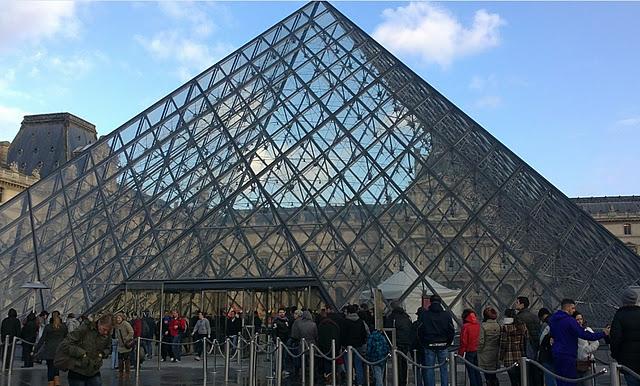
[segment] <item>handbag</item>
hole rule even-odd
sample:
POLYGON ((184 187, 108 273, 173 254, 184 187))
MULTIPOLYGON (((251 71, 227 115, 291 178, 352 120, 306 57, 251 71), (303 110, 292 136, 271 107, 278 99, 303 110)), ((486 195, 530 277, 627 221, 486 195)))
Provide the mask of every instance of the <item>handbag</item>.
POLYGON ((587 372, 591 369, 592 363, 592 361, 588 359, 586 360, 577 360, 576 363, 576 370, 579 372, 587 372))
POLYGON ((125 341, 123 338, 122 332, 119 329, 118 331, 120 335, 120 340, 123 344, 125 348, 130 349, 131 349, 134 347, 135 343, 135 338, 130 339, 125 341))

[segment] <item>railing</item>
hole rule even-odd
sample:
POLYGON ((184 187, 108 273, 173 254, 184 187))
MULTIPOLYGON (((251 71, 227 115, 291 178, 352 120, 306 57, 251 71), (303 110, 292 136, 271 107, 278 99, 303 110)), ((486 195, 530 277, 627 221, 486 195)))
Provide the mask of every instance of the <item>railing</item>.
MULTIPOLYGON (((393 386, 397 386, 399 379, 399 359, 407 362, 407 371, 410 365, 414 372, 414 379, 418 380, 419 370, 434 370, 448 365, 449 377, 449 385, 457 386, 457 363, 463 363, 466 367, 487 375, 495 375, 506 372, 516 367, 520 369, 521 386, 529 386, 529 371, 531 365, 555 379, 570 383, 593 381, 609 372, 611 386, 621 386, 620 374, 640 380, 640 375, 629 368, 614 361, 609 363, 597 361, 608 365, 597 370, 594 363, 592 374, 579 378, 569 378, 555 373, 536 361, 525 357, 507 367, 503 367, 495 370, 486 370, 451 351, 444 362, 428 366, 419 362, 411 356, 393 347, 385 357, 375 361, 370 361, 353 347, 349 346, 338 353, 335 340, 331 342, 331 353, 323 353, 316 344, 308 344, 304 338, 300 342, 300 351, 295 351, 276 338, 275 343, 269 336, 266 343, 260 344, 257 333, 248 339, 238 336, 235 345, 232 339, 227 338, 222 342, 204 337, 193 342, 185 342, 175 343, 140 337, 136 338, 136 356, 135 360, 136 384, 139 384, 141 366, 140 355, 143 341, 155 342, 159 345, 183 346, 195 343, 202 344, 202 358, 203 386, 208 384, 209 356, 213 356, 213 374, 217 372, 216 358, 219 354, 224 361, 224 382, 228 384, 232 359, 237 359, 236 371, 243 372, 243 355, 248 349, 248 386, 257 386, 258 355, 263 353, 269 368, 267 379, 275 382, 275 386, 281 386, 283 382, 283 358, 286 354, 288 358, 301 360, 301 385, 315 386, 316 366, 316 358, 331 362, 332 378, 332 386, 336 386, 337 360, 346 358, 346 386, 353 386, 354 360, 356 356, 363 365, 369 367, 382 366, 388 370, 390 358, 391 371, 386 371, 385 385, 389 384, 389 375, 393 386)), ((4 337, 3 364, 8 363, 8 376, 12 375, 16 344, 21 342, 35 346, 35 342, 29 342, 17 337, 12 338, 8 335, 4 337)))

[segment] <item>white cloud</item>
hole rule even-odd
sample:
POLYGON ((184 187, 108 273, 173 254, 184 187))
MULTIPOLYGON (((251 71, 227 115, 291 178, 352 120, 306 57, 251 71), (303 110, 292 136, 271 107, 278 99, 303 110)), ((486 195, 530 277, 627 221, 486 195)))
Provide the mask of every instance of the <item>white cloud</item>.
POLYGON ((496 108, 501 106, 503 102, 501 97, 496 95, 487 95, 480 98, 475 102, 475 106, 479 108, 496 108))
POLYGON ((476 75, 472 77, 469 87, 470 89, 480 91, 484 91, 488 89, 496 89, 498 86, 498 82, 497 77, 493 74, 484 77, 476 75))
POLYGON ((133 39, 156 59, 164 61, 172 61, 177 64, 172 72, 183 81, 191 78, 212 65, 234 49, 232 45, 222 42, 211 43, 207 40, 217 28, 208 15, 211 10, 212 5, 208 3, 178 2, 159 2, 160 11, 169 19, 167 23, 172 27, 158 32, 152 36, 135 35, 133 39))
POLYGON ((42 40, 54 37, 59 35, 67 37, 77 37, 80 29, 79 20, 75 17, 76 5, 73 1, 9 1, 2 4, 2 12, 0 12, 0 51, 4 51, 14 46, 18 46, 24 42, 36 43, 42 40))
POLYGON ((384 21, 377 26, 373 34, 374 38, 390 50, 400 54, 419 55, 426 63, 436 63, 446 69, 456 58, 477 54, 500 44, 500 33, 499 28, 506 23, 498 14, 490 13, 483 9, 476 11, 474 15, 473 24, 468 27, 463 26, 448 10, 429 3, 410 2, 410 4, 393 9, 384 9, 383 14, 384 21))
POLYGON ((7 106, 0 105, 0 140, 5 141, 12 141, 19 129, 24 116, 29 114, 29 113, 19 108, 7 106))
POLYGON ((81 77, 88 73, 93 67, 93 62, 88 56, 74 56, 65 58, 57 56, 50 58, 48 65, 54 70, 58 72, 67 78, 72 78, 76 79, 81 77))
POLYGON ((629 127, 640 126, 640 116, 635 116, 637 117, 632 117, 619 120, 616 123, 616 125, 621 126, 629 127))

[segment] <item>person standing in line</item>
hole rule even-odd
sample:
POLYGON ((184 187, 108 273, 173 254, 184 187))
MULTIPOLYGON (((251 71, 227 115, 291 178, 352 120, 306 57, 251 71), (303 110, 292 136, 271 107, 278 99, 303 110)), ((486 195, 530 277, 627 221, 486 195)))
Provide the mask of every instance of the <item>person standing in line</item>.
POLYGON ((111 314, 106 314, 101 317, 95 322, 86 322, 81 324, 79 328, 68 334, 67 336, 58 347, 55 355, 54 366, 62 370, 68 370, 68 378, 69 386, 98 386, 102 385, 100 370, 103 358, 109 356, 110 346, 110 339, 113 323, 113 318, 111 314))
POLYGON ((76 329, 78 328, 80 323, 78 319, 76 318, 74 313, 69 313, 67 317, 66 324, 66 328, 68 333, 72 332, 76 329))
MULTIPOLYGON (((553 339, 552 350, 553 361, 556 374, 568 378, 577 378, 577 362, 578 340, 580 338, 590 341, 598 340, 603 338, 609 334, 609 328, 605 328, 604 332, 592 333, 584 330, 572 316, 576 309, 575 302, 571 299, 563 299, 561 303, 561 310, 559 310, 549 317, 548 321, 550 328, 550 333, 553 339)), ((559 386, 575 386, 575 383, 565 382, 557 378, 556 383, 559 386)))
POLYGON ((131 364, 131 353, 133 349, 133 344, 134 332, 133 328, 129 322, 125 320, 125 315, 122 313, 117 314, 115 319, 116 323, 114 328, 117 341, 118 363, 119 376, 123 376, 123 370, 126 374, 130 374, 131 364))
MULTIPOLYGON (((340 349, 340 327, 334 320, 330 318, 324 309, 320 313, 318 327, 318 349, 326 356, 331 357, 332 355, 331 349, 332 345, 332 341, 335 341, 335 346, 336 354, 340 349)), ((320 367, 325 384, 331 384, 332 366, 332 361, 322 358, 322 364, 320 367)))
MULTIPOLYGON (((476 315, 474 311, 470 309, 465 309, 462 315, 463 325, 461 330, 460 347, 459 345, 458 355, 463 357, 474 365, 478 366, 478 348, 480 336, 480 324, 478 323, 476 315)), ((465 365, 467 372, 469 376, 470 386, 482 386, 482 379, 479 371, 467 365, 465 365)))
POLYGON ((142 332, 141 336, 143 339, 141 342, 142 347, 143 347, 146 354, 146 359, 152 359, 152 354, 153 350, 152 339, 154 338, 156 331, 155 332, 156 325, 155 321, 151 316, 149 310, 144 310, 142 314, 142 332))
POLYGON ((42 337, 38 342, 34 350, 37 354, 40 360, 46 360, 47 372, 48 386, 60 386, 59 369, 54 364, 55 354, 59 346, 67 335, 68 329, 62 322, 60 316, 56 314, 52 314, 51 321, 45 328, 42 337))
POLYGON ((162 333, 161 356, 161 361, 165 362, 168 356, 173 363, 174 360, 173 349, 171 344, 172 338, 170 327, 173 321, 170 311, 166 311, 164 317, 158 322, 161 323, 162 333))
POLYGON ((171 337, 171 341, 172 345, 171 347, 173 354, 172 362, 181 362, 182 346, 182 337, 185 332, 187 328, 185 319, 180 316, 177 310, 172 310, 172 318, 169 324, 169 334, 171 337))
MULTIPOLYGON (((452 317, 449 312, 444 309, 442 305, 442 298, 438 295, 432 295, 430 298, 430 305, 428 310, 422 313, 422 318, 420 328, 420 333, 422 340, 422 345, 424 352, 425 366, 431 366, 439 365, 440 379, 441 385, 447 385, 449 381, 448 368, 446 361, 448 352, 447 348, 452 344, 455 336, 455 330, 452 317)), ((435 386, 435 369, 428 368, 423 370, 424 386, 435 386)))
MULTIPOLYGON (((511 366, 519 361, 521 357, 525 357, 526 341, 528 338, 528 333, 526 324, 516 318, 516 311, 513 309, 506 309, 504 315, 505 315, 504 322, 500 332, 500 350, 499 359, 505 367, 511 366)), ((511 386, 521 386, 520 370, 517 366, 508 370, 508 375, 510 380, 511 386)))
POLYGON ((12 348, 12 342, 14 337, 20 337, 21 333, 21 325, 20 321, 17 317, 17 313, 15 309, 11 308, 8 312, 8 316, 4 319, 2 321, 0 328, 0 332, 3 346, 6 342, 5 340, 8 335, 9 339, 9 345, 7 349, 7 354, 6 361, 4 365, 4 369, 7 370, 9 369, 10 359, 13 355, 12 348))
POLYGON ((358 305, 349 305, 346 310, 347 314, 345 319, 344 326, 341 332, 341 340, 344 347, 352 346, 353 350, 358 351, 360 355, 354 352, 352 356, 352 364, 346 361, 347 357, 345 356, 345 368, 351 366, 355 368, 356 384, 361 386, 365 383, 363 363, 360 356, 366 356, 366 344, 369 333, 367 324, 358 315, 358 305))
MULTIPOLYGON (((610 343, 611 355, 618 363, 624 365, 640 375, 640 308, 638 305, 638 293, 629 287, 622 293, 622 306, 615 313, 611 326, 610 343)), ((627 386, 640 386, 640 381, 631 374, 623 372, 627 386)))
POLYGON ((198 361, 200 360, 203 353, 204 346, 202 340, 205 339, 209 339, 211 335, 211 329, 209 321, 205 316, 204 312, 198 311, 197 317, 198 317, 193 329, 192 335, 196 343, 195 346, 196 355, 194 359, 198 361))
MULTIPOLYGON (((554 371, 552 356, 550 328, 547 322, 551 314, 547 308, 541 308, 538 313, 538 316, 541 322, 541 331, 539 340, 538 361, 548 370, 552 372, 554 371)), ((545 386, 556 386, 555 377, 545 372, 544 377, 545 386)))
POLYGON ((238 346, 239 342, 238 338, 241 333, 242 327, 242 321, 238 316, 235 310, 229 310, 228 317, 225 332, 227 338, 231 340, 232 349, 235 353, 235 348, 238 346))
MULTIPOLYGON (((412 335, 412 322, 410 317, 405 311, 401 303, 397 301, 393 301, 391 304, 391 311, 384 321, 384 327, 389 328, 395 328, 396 334, 396 349, 409 357, 411 357, 410 349, 414 338, 412 335)), ((406 386, 407 382, 407 372, 408 368, 406 359, 398 354, 399 386, 406 386)))
MULTIPOLYGON (((594 354, 597 350, 599 346, 599 341, 589 341, 582 339, 578 339, 577 364, 577 373, 579 378, 586 376, 590 372, 592 363, 595 362, 594 354)), ((594 332, 591 328, 587 326, 584 317, 580 312, 576 311, 573 316, 581 327, 586 331, 593 333, 594 332)), ((576 383, 577 386, 585 386, 585 382, 576 383)))
MULTIPOLYGON (((500 344, 500 327, 497 321, 497 311, 491 307, 487 307, 483 312, 483 321, 481 325, 478 347, 478 364, 483 370, 494 371, 498 369, 498 359, 500 344)), ((484 374, 487 386, 498 386, 499 382, 496 374, 488 374, 484 374)))
MULTIPOLYGON (((518 312, 516 318, 526 324, 529 333, 527 343, 525 348, 527 358, 535 360, 537 357, 539 343, 540 329, 540 323, 539 318, 530 311, 530 302, 528 297, 518 296, 515 303, 515 308, 518 312)), ((531 366, 529 370, 529 382, 531 386, 542 386, 543 382, 543 375, 541 370, 534 366, 531 366)))
POLYGON ((35 343, 38 336, 38 328, 36 315, 33 312, 28 314, 24 325, 21 331, 22 346, 22 350, 23 368, 29 368, 33 367, 34 360, 33 355, 33 348, 35 343))

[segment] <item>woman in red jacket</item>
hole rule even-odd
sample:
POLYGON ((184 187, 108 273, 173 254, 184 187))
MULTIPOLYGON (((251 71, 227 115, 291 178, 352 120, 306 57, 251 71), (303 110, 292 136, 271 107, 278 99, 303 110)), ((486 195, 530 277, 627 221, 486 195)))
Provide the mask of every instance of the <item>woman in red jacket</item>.
MULTIPOLYGON (((478 367, 478 361, 477 352, 480 335, 480 325, 474 311, 470 309, 465 309, 462 314, 463 324, 461 331, 461 335, 460 346, 458 351, 458 355, 463 357, 474 365, 478 367)), ((469 376, 470 386, 482 386, 482 379, 479 371, 466 364, 465 365, 469 376)))

